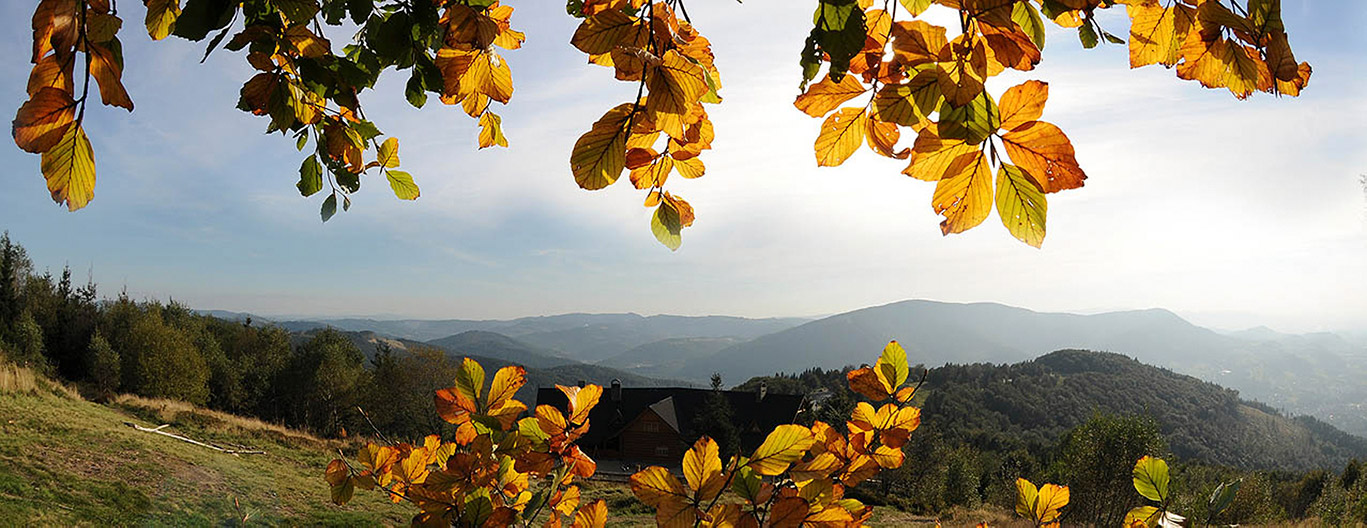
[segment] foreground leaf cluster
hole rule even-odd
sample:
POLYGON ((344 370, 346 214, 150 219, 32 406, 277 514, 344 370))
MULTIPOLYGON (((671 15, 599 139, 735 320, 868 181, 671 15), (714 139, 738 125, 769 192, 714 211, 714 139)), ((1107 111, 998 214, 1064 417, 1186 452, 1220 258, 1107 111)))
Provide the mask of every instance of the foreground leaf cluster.
POLYGON ((902 174, 937 184, 930 202, 945 235, 964 232, 983 223, 994 209, 1009 232, 1023 242, 1039 248, 1046 236, 1047 194, 1082 187, 1087 176, 1078 163, 1071 141, 1056 125, 1040 120, 1048 94, 1048 83, 1032 80, 1010 88, 998 100, 986 89, 989 79, 1007 70, 1032 71, 1041 60, 1045 39, 1044 17, 1061 27, 1076 28, 1085 47, 1096 47, 1100 38, 1123 45, 1126 41, 1102 29, 1095 12, 1124 3, 1132 20, 1129 44, 1131 68, 1155 64, 1176 68, 1179 78, 1199 81, 1208 88, 1227 88, 1241 100, 1256 91, 1295 96, 1307 84, 1311 69, 1292 55, 1281 20, 1279 0, 1173 0, 1166 5, 1155 0, 819 0, 813 28, 801 56, 803 92, 793 104, 811 117, 824 118, 814 148, 818 166, 839 166, 864 145, 881 156, 910 162, 902 174), (957 10, 960 26, 953 30, 918 19, 932 4, 957 10), (897 148, 905 127, 916 135, 910 147, 897 148), (813 84, 824 67, 827 73, 813 84))
MULTIPOLYGON (((1049 85, 1029 80, 994 98, 987 81, 1006 70, 1031 71, 1042 60, 1046 22, 1076 30, 1084 46, 1128 42, 1102 28, 1096 12, 1124 4, 1130 23, 1128 45, 1131 68, 1159 64, 1208 88, 1225 88, 1241 100, 1256 92, 1295 96, 1307 85, 1312 69, 1292 54, 1278 0, 819 0, 801 55, 802 89, 795 107, 823 121, 813 148, 818 166, 841 166, 862 144, 882 156, 908 162, 904 175, 937 184, 930 201, 945 234, 960 233, 983 223, 994 208, 1011 235, 1037 248, 1045 238, 1049 194, 1081 187, 1087 177, 1077 161, 1072 143, 1059 127, 1041 119, 1049 85), (932 7, 955 10, 960 27, 948 29, 920 19, 932 7)), ((347 208, 371 168, 383 175, 398 198, 412 201, 421 195, 413 176, 397 168, 397 142, 364 116, 359 97, 390 69, 409 72, 403 95, 412 106, 423 107, 431 93, 447 105, 458 105, 478 124, 478 147, 508 146, 501 117, 490 110, 492 103, 509 104, 513 94, 512 72, 499 50, 519 50, 527 36, 511 27, 513 7, 496 0, 446 0, 390 2, 366 0, 146 0, 145 32, 156 41, 172 35, 207 44, 205 55, 220 47, 243 54, 256 73, 242 85, 238 108, 269 120, 266 131, 291 136, 299 150, 314 146, 300 166, 297 187, 304 197, 330 190, 319 211, 324 221, 347 208), (349 43, 336 50, 323 28, 355 29, 349 43)), ((590 63, 612 69, 615 79, 637 84, 636 97, 607 111, 574 145, 569 162, 572 175, 581 189, 602 190, 628 172, 632 186, 646 192, 645 205, 654 209, 650 228, 662 244, 676 250, 696 215, 690 203, 664 187, 672 173, 689 180, 706 173, 700 154, 713 146, 714 130, 703 104, 721 104, 721 83, 710 41, 692 25, 684 0, 567 0, 566 12, 580 21, 570 44, 587 54, 590 63)), ((87 205, 95 194, 94 150, 82 127, 91 78, 95 79, 103 104, 133 110, 133 103, 122 83, 124 60, 118 34, 123 24, 109 0, 41 0, 33 13, 33 70, 11 131, 19 148, 42 155, 41 167, 53 199, 74 211, 87 205)))

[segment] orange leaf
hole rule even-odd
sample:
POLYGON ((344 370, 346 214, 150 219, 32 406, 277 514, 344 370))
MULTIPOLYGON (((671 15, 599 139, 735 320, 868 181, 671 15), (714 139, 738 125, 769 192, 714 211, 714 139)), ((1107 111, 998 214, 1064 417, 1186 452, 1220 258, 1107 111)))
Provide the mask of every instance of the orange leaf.
POLYGON ((12 125, 12 134, 17 145, 26 152, 37 153, 44 152, 54 147, 66 136, 74 121, 75 115, 75 103, 70 94, 63 90, 44 86, 19 108, 12 125))
POLYGON ((1031 80, 1008 89, 1003 95, 998 107, 1001 121, 1000 128, 1009 131, 1027 122, 1036 121, 1042 116, 1043 109, 1048 97, 1048 83, 1031 80))
POLYGON ((625 140, 628 133, 628 121, 633 112, 633 104, 625 103, 610 110, 594 124, 591 130, 579 138, 574 147, 571 156, 571 169, 579 186, 584 189, 593 190, 601 189, 615 182, 625 167, 625 140))
POLYGON ((820 82, 810 85, 805 93, 799 95, 793 103, 797 108, 812 117, 822 117, 839 107, 843 103, 869 90, 853 76, 845 75, 839 83, 833 82, 828 74, 820 82))
POLYGON ((1077 163, 1073 147, 1067 137, 1058 127, 1044 121, 1034 121, 1019 126, 1002 136, 1002 143, 1012 162, 1029 173, 1046 193, 1050 193, 1084 186, 1086 175, 1077 163))
POLYGON ((951 172, 939 181, 932 198, 932 204, 935 212, 945 217, 941 224, 942 234, 960 233, 978 225, 986 219, 992 209, 993 201, 992 175, 987 157, 980 149, 974 154, 960 158, 950 167, 951 172))
POLYGON ((602 386, 590 384, 583 387, 572 387, 557 385, 558 389, 567 397, 569 404, 568 422, 578 425, 587 423, 589 413, 598 402, 602 393, 602 386))
POLYGON ((838 166, 850 157, 863 142, 867 116, 862 108, 846 107, 829 116, 823 123, 815 145, 816 158, 819 166, 838 166))
POLYGON ((810 508, 806 500, 799 497, 785 497, 777 501, 771 509, 766 526, 773 528, 799 528, 807 517, 810 508))

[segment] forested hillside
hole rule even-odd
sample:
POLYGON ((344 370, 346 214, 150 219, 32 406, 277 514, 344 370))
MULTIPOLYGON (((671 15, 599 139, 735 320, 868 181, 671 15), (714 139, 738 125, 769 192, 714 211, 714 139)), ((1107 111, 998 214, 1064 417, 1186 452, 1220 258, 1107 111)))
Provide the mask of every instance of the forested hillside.
POLYGON ((1115 352, 1238 390, 1247 396, 1293 413, 1312 415, 1358 435, 1367 435, 1367 382, 1367 348, 1330 334, 1296 336, 1262 333, 1227 336, 1195 325, 1168 311, 1156 309, 1085 315, 1039 312, 992 303, 961 304, 911 300, 839 314, 729 347, 712 355, 691 360, 676 376, 687 379, 705 379, 713 372, 722 372, 736 380, 773 373, 774 365, 794 365, 794 370, 812 367, 831 369, 867 361, 861 353, 894 338, 905 345, 911 362, 935 366, 951 363, 1015 363, 1065 348, 1115 352))

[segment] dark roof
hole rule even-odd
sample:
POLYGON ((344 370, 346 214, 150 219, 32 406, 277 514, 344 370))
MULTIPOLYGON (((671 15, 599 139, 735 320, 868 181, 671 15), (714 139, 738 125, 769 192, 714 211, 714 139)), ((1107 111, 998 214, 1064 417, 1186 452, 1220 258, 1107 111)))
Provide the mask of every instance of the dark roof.
MULTIPOLYGON (((586 447, 596 446, 615 436, 644 410, 650 408, 678 432, 685 443, 700 436, 693 428, 693 417, 702 409, 707 396, 714 391, 707 389, 683 388, 622 388, 620 401, 614 401, 612 388, 605 388, 598 404, 589 414, 590 430, 578 443, 586 447)), ((754 449, 776 426, 793 422, 804 401, 804 396, 768 393, 761 401, 753 391, 720 391, 728 400, 739 432, 743 449, 754 449)), ((538 389, 537 405, 551 405, 565 412, 568 401, 561 391, 553 387, 538 389)))

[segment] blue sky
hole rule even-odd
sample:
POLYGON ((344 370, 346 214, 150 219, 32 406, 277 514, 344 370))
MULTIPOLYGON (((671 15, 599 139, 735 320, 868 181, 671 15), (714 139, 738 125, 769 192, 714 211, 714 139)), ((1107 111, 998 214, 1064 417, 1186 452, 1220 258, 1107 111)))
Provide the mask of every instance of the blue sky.
MULTIPOLYGON (((139 29, 140 6, 125 12, 125 81, 137 111, 92 107, 86 121, 100 171, 95 201, 72 214, 47 199, 37 159, 10 144, 0 149, 0 226, 27 247, 39 267, 90 269, 106 295, 125 287, 136 297, 177 298, 198 307, 280 314, 341 315, 386 314, 426 318, 508 317, 571 311, 799 316, 831 313, 913 297, 955 301, 995 301, 1042 310, 1088 311, 1165 306, 1201 323, 1230 328, 1263 324, 1289 331, 1367 329, 1367 190, 1358 178, 1367 171, 1367 69, 1366 4, 1353 0, 1284 0, 1284 15, 1297 56, 1316 67, 1310 86, 1300 99, 1259 96, 1241 103, 1224 91, 1205 90, 1158 67, 1130 71, 1123 45, 1083 51, 1072 33, 1054 29, 1037 71, 996 78, 988 85, 996 94, 1027 78, 1050 81, 1051 99, 1043 116, 1070 134, 1089 179, 1085 188, 1050 196, 1049 235, 1041 251, 1013 241, 995 217, 965 235, 942 237, 929 203, 933 185, 902 177, 902 165, 862 152, 838 169, 817 169, 810 150, 819 123, 792 108, 798 77, 795 59, 811 17, 809 1, 707 2, 691 9, 696 25, 713 41, 724 83, 724 104, 710 109, 719 136, 702 179, 670 182, 696 208, 699 219, 675 254, 652 239, 641 194, 624 183, 594 194, 576 188, 566 162, 573 142, 603 111, 634 96, 635 86, 615 81, 567 44, 576 24, 555 2, 515 1, 514 27, 529 34, 525 49, 507 53, 517 88, 510 106, 499 109, 512 148, 475 151, 476 124, 457 109, 436 104, 415 111, 402 100, 403 73, 383 82, 362 102, 383 131, 400 138, 403 163, 423 188, 417 203, 397 201, 382 180, 366 180, 350 211, 320 224, 319 197, 301 198, 294 187, 300 156, 289 139, 261 134, 266 121, 235 110, 238 88, 251 74, 242 56, 220 51, 198 65, 203 45, 176 39, 153 43, 139 29)), ((0 93, 17 109, 28 73, 29 4, 8 1, 0 31, 0 93)), ((1125 34, 1126 20, 1118 10, 1102 20, 1113 33, 1125 34)), ((334 47, 342 46, 346 33, 331 32, 334 47)))

